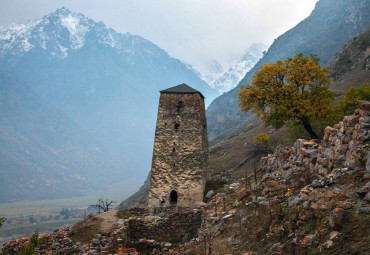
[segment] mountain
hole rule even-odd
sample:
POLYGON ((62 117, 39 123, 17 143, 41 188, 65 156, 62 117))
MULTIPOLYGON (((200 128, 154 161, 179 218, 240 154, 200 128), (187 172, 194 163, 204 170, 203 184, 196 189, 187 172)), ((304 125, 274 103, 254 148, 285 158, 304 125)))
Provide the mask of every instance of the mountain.
POLYGON ((329 65, 330 75, 332 82, 330 85, 330 89, 335 92, 340 94, 344 93, 347 88, 352 87, 358 87, 366 83, 370 83, 370 26, 366 31, 351 40, 338 52, 333 60, 329 65))
POLYGON ((49 101, 90 134, 100 143, 104 145, 115 158, 124 163, 127 169, 132 169, 137 177, 145 178, 150 168, 156 114, 159 97, 159 90, 185 82, 203 93, 208 104, 217 96, 217 92, 200 79, 194 70, 177 59, 171 57, 163 50, 144 38, 129 33, 121 34, 107 27, 101 22, 97 23, 81 14, 72 13, 64 7, 54 12, 39 19, 23 24, 14 24, 0 27, 0 69, 9 71, 20 80, 25 81, 30 88, 43 99, 49 101))
POLYGON ((221 64, 216 60, 212 60, 208 65, 208 70, 204 73, 206 74, 202 74, 201 77, 209 86, 213 87, 214 82, 224 73, 224 70, 221 64))
POLYGON ((263 52, 267 50, 268 46, 261 43, 253 43, 248 49, 243 57, 240 62, 233 66, 229 68, 229 70, 224 73, 214 81, 214 82, 211 86, 221 93, 221 94, 230 90, 234 88, 243 78, 249 70, 253 68, 253 66, 263 57, 263 52))
MULTIPOLYGON (((259 43, 253 43, 248 49, 240 62, 233 67, 232 67, 213 83, 219 87, 218 91, 222 93, 222 90, 228 87, 230 89, 238 83, 248 70, 252 68, 257 61, 262 57, 263 51, 267 49, 269 46, 259 43), (221 85, 223 80, 225 86, 221 85)), ((148 176, 144 183, 137 192, 120 203, 120 205, 116 208, 123 209, 136 204, 145 203, 148 196, 150 179, 148 176)), ((218 162, 212 162, 212 159, 210 164, 213 168, 213 165, 219 165, 221 169, 225 165, 218 162)), ((245 151, 237 149, 241 154, 245 155, 245 151)), ((228 160, 228 163, 232 165, 234 162, 234 160, 228 160)), ((238 154, 239 157, 234 157, 235 160, 239 160, 240 157, 238 154)), ((216 61, 215 67, 220 66, 216 61)), ((211 149, 210 157, 213 157, 211 149)))
POLYGON ((279 59, 284 59, 292 57, 298 53, 308 54, 312 53, 316 54, 320 57, 322 66, 327 66, 334 57, 336 52, 340 49, 350 40, 367 29, 370 25, 370 2, 366 0, 355 0, 351 1, 341 0, 320 0, 317 3, 311 15, 293 28, 276 39, 261 60, 249 71, 236 88, 222 95, 214 100, 207 110, 207 114, 209 131, 209 138, 212 139, 218 136, 224 132, 231 129, 237 130, 241 126, 247 126, 244 122, 250 115, 246 116, 242 114, 238 105, 237 93, 239 92, 242 85, 251 81, 255 73, 266 63, 275 62, 279 59))
POLYGON ((80 196, 92 191, 106 188, 108 184, 119 178, 124 178, 128 176, 123 173, 124 167, 115 161, 109 156, 101 145, 76 123, 72 121, 62 112, 50 103, 42 99, 30 88, 18 80, 8 72, 0 72, 0 196, 0 202, 10 202, 22 200, 34 200, 80 196))
POLYGON ((150 174, 149 174, 146 179, 143 185, 133 194, 127 198, 118 205, 116 209, 120 210, 128 208, 132 206, 138 206, 147 205, 149 195, 150 183, 150 174))

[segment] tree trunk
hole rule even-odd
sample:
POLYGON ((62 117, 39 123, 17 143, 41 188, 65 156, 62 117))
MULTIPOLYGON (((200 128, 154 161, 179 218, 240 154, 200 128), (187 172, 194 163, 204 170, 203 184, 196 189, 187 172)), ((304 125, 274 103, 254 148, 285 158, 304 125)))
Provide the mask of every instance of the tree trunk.
POLYGON ((302 121, 302 123, 305 129, 309 135, 310 135, 311 139, 319 139, 319 138, 312 128, 310 123, 308 119, 306 119, 302 121))

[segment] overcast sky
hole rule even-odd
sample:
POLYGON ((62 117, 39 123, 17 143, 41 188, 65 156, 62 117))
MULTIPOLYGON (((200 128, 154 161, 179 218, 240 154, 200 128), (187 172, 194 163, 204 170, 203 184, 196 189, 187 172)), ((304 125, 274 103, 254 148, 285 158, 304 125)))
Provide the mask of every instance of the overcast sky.
POLYGON ((75 12, 80 12, 97 21, 102 21, 109 27, 123 33, 128 32, 142 36, 156 44, 165 50, 172 56, 192 65, 204 74, 213 60, 219 61, 223 67, 227 68, 241 57, 246 49, 254 42, 259 42, 270 44, 280 35, 297 24, 311 13, 317 0, 0 0, 0 24, 13 23, 23 23, 33 19, 39 18, 63 6, 75 12))

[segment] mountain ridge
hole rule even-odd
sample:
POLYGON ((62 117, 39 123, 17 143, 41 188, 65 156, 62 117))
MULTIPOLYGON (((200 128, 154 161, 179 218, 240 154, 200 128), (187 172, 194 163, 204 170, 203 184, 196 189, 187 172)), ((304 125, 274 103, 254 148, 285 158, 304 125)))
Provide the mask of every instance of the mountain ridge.
POLYGON ((42 99, 26 85, 17 79, 9 72, 0 71, 0 139, 1 143, 0 150, 0 202, 11 202, 25 200, 36 200, 86 195, 90 191, 103 189, 117 177, 125 178, 121 171, 124 167, 107 155, 104 148, 74 122, 67 118, 65 114, 48 102, 42 99))
POLYGON ((259 60, 263 56, 263 52, 264 52, 268 49, 268 45, 260 43, 252 43, 252 45, 248 48, 243 56, 239 62, 232 66, 225 72, 220 76, 213 82, 212 87, 216 88, 220 93, 224 93, 234 88, 241 80, 249 70, 253 68, 253 67, 259 60))
POLYGON ((316 5, 310 16, 288 31, 276 39, 262 59, 252 68, 235 88, 215 99, 207 110, 207 114, 210 128, 209 133, 211 140, 226 131, 234 128, 238 131, 238 126, 242 124, 246 118, 251 117, 249 112, 245 117, 241 112, 238 103, 237 95, 242 85, 251 81, 255 73, 261 68, 263 64, 294 56, 299 53, 309 54, 310 53, 318 54, 321 59, 320 65, 324 66, 328 65, 338 50, 351 39, 365 30, 370 24, 370 17, 366 14, 370 12, 370 2, 363 0, 347 1, 319 0, 316 5))
POLYGON ((14 77, 23 82, 43 100, 50 102, 68 118, 74 122, 107 150, 114 160, 124 166, 120 179, 134 172, 138 179, 146 176, 150 168, 154 135, 155 119, 160 90, 182 83, 186 83, 198 90, 209 100, 219 94, 201 80, 193 70, 179 60, 171 57, 163 50, 149 41, 137 35, 116 33, 113 29, 108 28, 101 22, 97 23, 81 14, 72 13, 64 7, 25 25, 9 25, 0 29, 0 69, 10 72, 14 77))

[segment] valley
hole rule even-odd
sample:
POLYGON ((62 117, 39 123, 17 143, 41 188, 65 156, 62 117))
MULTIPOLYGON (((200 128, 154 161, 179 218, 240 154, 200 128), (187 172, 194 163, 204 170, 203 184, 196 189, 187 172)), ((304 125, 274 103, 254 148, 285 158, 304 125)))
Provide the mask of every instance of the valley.
MULTIPOLYGON (((205 70, 202 74, 189 64, 170 55, 154 34, 161 31, 153 24, 150 40, 143 35, 111 28, 119 18, 101 21, 94 11, 80 12, 79 8, 59 7, 21 22, 5 24, 0 23, 0 254, 51 254, 186 255, 333 254, 365 254, 369 252, 370 169, 370 2, 365 0, 317 0, 312 12, 268 43, 256 30, 263 23, 262 18, 237 32, 251 34, 248 42, 236 42, 222 53, 228 56, 228 66, 215 56, 198 54, 205 70), (234 46, 245 50, 237 55, 234 46)), ((192 19, 179 28, 184 45, 198 37, 189 57, 208 43, 219 42, 191 32, 198 26, 208 24, 203 17, 197 26, 192 19)), ((255 18, 234 10, 236 2, 229 6, 216 4, 210 8, 224 14, 233 9, 241 21, 255 18)), ((179 20, 169 22, 163 12, 155 20, 173 30, 179 20)), ((225 27, 207 27, 208 31, 238 28, 225 20, 225 27)), ((185 10, 179 17, 195 15, 185 10)), ((257 8, 258 17, 268 17, 257 8)), ((140 28, 145 24, 140 22, 133 27, 140 28)), ((219 40, 228 39, 226 32, 219 40)))

